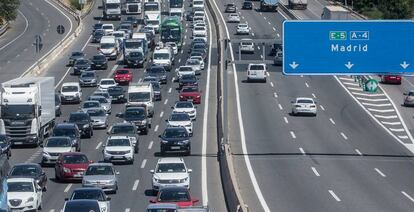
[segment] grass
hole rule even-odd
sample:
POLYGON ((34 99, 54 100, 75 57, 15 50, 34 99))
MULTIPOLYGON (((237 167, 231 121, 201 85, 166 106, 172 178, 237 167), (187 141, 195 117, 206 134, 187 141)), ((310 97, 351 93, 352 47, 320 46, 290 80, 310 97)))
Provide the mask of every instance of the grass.
POLYGON ((384 18, 384 14, 376 8, 363 8, 360 13, 365 16, 369 18, 370 19, 382 19, 384 18))

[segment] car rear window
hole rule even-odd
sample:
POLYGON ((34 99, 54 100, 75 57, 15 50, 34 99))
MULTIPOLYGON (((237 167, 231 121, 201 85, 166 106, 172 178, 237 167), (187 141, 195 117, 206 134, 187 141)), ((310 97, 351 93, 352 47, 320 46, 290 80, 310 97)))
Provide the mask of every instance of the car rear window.
POLYGON ((262 65, 251 65, 250 68, 250 70, 265 70, 264 66, 262 65))

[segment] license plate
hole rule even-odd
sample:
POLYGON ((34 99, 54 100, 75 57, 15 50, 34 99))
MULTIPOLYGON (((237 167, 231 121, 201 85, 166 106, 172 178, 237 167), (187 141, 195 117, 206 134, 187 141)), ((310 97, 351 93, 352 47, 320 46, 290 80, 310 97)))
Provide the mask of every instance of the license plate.
POLYGON ((173 150, 177 150, 181 148, 178 146, 174 146, 170 148, 173 150))
POLYGON ((192 99, 187 99, 187 101, 192 102, 194 100, 192 99))
POLYGON ((23 142, 14 142, 14 144, 19 145, 23 144, 23 142))
POLYGON ((82 177, 82 174, 80 173, 76 173, 75 175, 74 173, 74 177, 82 177))
POLYGON ((117 159, 123 159, 123 157, 121 156, 115 156, 112 158, 117 159))
POLYGON ((100 67, 102 65, 97 65, 99 64, 95 65, 95 66, 100 67))

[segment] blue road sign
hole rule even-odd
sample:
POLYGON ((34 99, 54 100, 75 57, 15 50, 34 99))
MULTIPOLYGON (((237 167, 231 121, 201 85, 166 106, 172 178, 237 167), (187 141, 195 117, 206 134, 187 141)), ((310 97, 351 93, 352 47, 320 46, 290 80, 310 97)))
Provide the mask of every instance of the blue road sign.
POLYGON ((328 75, 385 74, 414 73, 414 21, 407 20, 379 21, 359 21, 355 20, 333 21, 309 21, 301 20, 299 21, 285 21, 283 24, 283 72, 288 75, 328 75))

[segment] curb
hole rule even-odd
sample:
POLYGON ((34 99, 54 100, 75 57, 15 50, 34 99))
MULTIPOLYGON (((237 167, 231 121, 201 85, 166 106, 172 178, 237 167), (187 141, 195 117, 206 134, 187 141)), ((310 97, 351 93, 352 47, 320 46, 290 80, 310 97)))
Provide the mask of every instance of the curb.
POLYGON ((9 22, 6 22, 0 29, 0 36, 4 34, 7 30, 9 26, 9 22))

